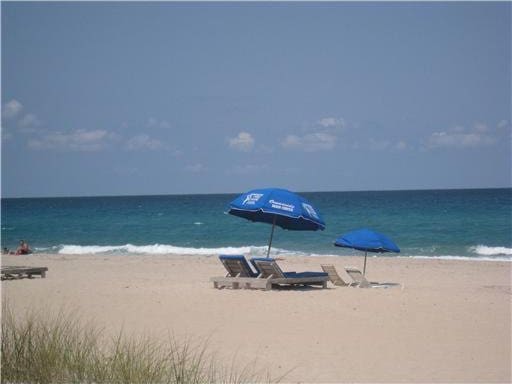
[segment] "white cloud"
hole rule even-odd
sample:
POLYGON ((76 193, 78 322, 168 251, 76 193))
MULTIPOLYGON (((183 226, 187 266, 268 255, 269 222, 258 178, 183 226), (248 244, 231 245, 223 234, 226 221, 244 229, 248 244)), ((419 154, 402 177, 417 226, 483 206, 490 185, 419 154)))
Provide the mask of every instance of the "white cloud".
POLYGON ((281 144, 284 148, 297 148, 301 147, 302 143, 302 138, 296 135, 287 135, 281 144))
POLYGON ((79 129, 67 133, 63 132, 54 132, 48 133, 41 137, 41 138, 29 140, 28 145, 30 148, 39 150, 50 149, 57 149, 73 151, 97 151, 102 149, 106 146, 106 141, 109 137, 108 132, 104 130, 85 130, 79 129))
POLYGON ((228 139, 229 145, 233 149, 245 152, 248 152, 252 150, 254 146, 255 142, 255 141, 251 134, 247 132, 240 132, 236 137, 228 139))
MULTIPOLYGON (((2 106, 2 113, 7 117, 11 118, 18 127, 19 132, 27 134, 33 134, 27 142, 27 146, 32 149, 43 150, 57 149, 67 151, 98 151, 106 148, 117 142, 123 148, 130 151, 157 150, 165 150, 169 149, 164 143, 157 139, 153 138, 146 134, 141 134, 130 137, 100 129, 92 130, 79 129, 73 130, 61 130, 35 129, 43 124, 36 115, 25 110, 22 104, 16 100, 12 100, 2 106)), ((172 126, 166 121, 149 118, 145 128, 169 128, 172 126)), ((130 126, 125 122, 121 127, 126 129, 130 126)), ((178 151, 174 155, 179 156, 178 151)))
POLYGON ((331 134, 323 132, 318 132, 314 133, 311 133, 300 136, 296 135, 287 135, 281 143, 282 147, 286 149, 291 149, 302 150, 306 152, 311 152, 329 150, 333 149, 336 145, 337 137, 331 134))
POLYGON ((148 120, 147 125, 146 123, 147 128, 155 128, 168 129, 172 126, 171 125, 168 121, 163 120, 159 120, 153 117, 150 117, 148 120))
POLYGON ((409 148, 409 147, 406 141, 401 140, 397 142, 396 142, 394 146, 394 149, 399 150, 404 150, 409 148))
POLYGON ((499 129, 506 128, 508 125, 508 121, 506 120, 501 120, 497 125, 497 126, 499 129))
POLYGON ((22 110, 23 109, 23 105, 18 101, 14 99, 13 99, 3 105, 2 110, 2 116, 7 119, 13 118, 17 116, 22 110))
POLYGON ((146 134, 141 134, 133 137, 127 140, 125 146, 126 149, 131 151, 146 150, 157 150, 164 149, 164 144, 159 140, 152 138, 146 134))
POLYGON ((42 124, 35 114, 31 113, 26 113, 22 114, 22 111, 25 109, 22 104, 18 101, 13 99, 3 105, 2 110, 2 117, 5 119, 11 119, 20 128, 20 132, 27 133, 33 133, 36 127, 38 127, 42 124))
POLYGON ((344 119, 340 118, 330 117, 324 117, 317 122, 317 124, 325 128, 331 128, 340 129, 344 128, 345 124, 345 123, 344 119))
POLYGON ((307 152, 326 151, 331 150, 337 146, 338 138, 346 125, 344 119, 335 117, 324 117, 304 128, 300 134, 295 133, 287 135, 280 143, 283 148, 288 149, 299 150, 307 152))
POLYGON ((18 121, 18 126, 25 132, 32 132, 34 127, 35 128, 41 125, 41 121, 33 114, 29 113, 25 115, 18 121))
POLYGON ((482 131, 482 126, 476 127, 472 132, 460 131, 436 132, 432 133, 427 142, 427 147, 432 148, 472 148, 491 145, 496 142, 495 138, 482 131))
POLYGON ((474 128, 475 132, 480 133, 485 133, 489 132, 489 129, 487 125, 483 123, 479 122, 475 124, 474 128))

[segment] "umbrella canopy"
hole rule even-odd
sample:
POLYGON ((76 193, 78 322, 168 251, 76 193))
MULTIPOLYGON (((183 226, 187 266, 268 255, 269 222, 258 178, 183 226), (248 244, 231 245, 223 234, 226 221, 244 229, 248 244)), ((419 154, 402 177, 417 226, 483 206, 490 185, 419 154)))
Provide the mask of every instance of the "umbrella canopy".
POLYGON ((272 228, 267 255, 269 255, 273 237, 274 229, 276 225, 284 229, 293 230, 310 230, 312 231, 325 229, 325 224, 319 213, 315 209, 305 198, 288 190, 276 188, 267 188, 265 189, 256 189, 242 194, 230 203, 228 213, 255 222, 263 222, 272 224, 272 228))
POLYGON ((365 259, 363 273, 365 273, 366 265, 367 252, 375 252, 379 253, 390 252, 395 252, 399 254, 400 250, 394 242, 386 236, 377 232, 365 228, 365 229, 356 230, 345 234, 336 239, 334 245, 336 246, 355 249, 361 251, 365 251, 365 259))

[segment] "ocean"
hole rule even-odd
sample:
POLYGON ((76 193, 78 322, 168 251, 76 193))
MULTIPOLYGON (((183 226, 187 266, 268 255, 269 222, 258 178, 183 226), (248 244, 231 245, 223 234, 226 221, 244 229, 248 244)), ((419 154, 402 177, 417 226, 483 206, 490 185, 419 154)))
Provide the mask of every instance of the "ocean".
MULTIPOLYGON (((1 246, 14 250, 21 238, 27 240, 35 253, 94 254, 116 255, 123 254, 195 254, 214 255, 222 253, 232 254, 265 255, 271 226, 263 223, 253 223, 226 213, 229 202, 235 198, 236 194, 128 196, 106 197, 28 198, 2 198, 1 203, 1 246)), ((302 193, 322 215, 326 223, 325 231, 289 231, 276 228, 271 255, 356 255, 358 251, 334 247, 333 241, 343 233, 364 227, 386 234, 401 248, 401 254, 385 254, 391 257, 417 257, 462 258, 512 261, 512 189, 470 189, 462 190, 375 191, 361 192, 316 192, 302 193)))

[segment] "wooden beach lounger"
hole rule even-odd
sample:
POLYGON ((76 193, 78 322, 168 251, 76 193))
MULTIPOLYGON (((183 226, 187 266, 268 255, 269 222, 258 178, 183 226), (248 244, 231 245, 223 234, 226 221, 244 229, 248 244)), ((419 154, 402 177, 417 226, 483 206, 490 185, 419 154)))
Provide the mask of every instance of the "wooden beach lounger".
POLYGON ((323 289, 327 286, 328 277, 327 273, 319 272, 304 272, 300 273, 292 272, 283 272, 274 260, 269 258, 252 258, 251 262, 259 272, 254 273, 244 256, 240 255, 236 256, 229 256, 221 255, 219 258, 229 273, 224 277, 214 277, 210 279, 215 288, 221 288, 230 287, 234 289, 246 288, 270 290, 273 284, 298 285, 322 285, 323 289))
POLYGON ((270 282, 273 284, 284 285, 320 285, 325 289, 327 286, 327 282, 329 279, 327 273, 323 272, 283 272, 277 263, 273 260, 267 260, 255 259, 254 262, 258 267, 258 269, 261 273, 259 278, 270 278, 270 282))
MULTIPOLYGON (((263 257, 254 257, 250 259, 250 260, 251 265, 253 266, 257 273, 259 275, 263 273, 264 272, 260 270, 258 264, 257 266, 256 261, 265 261, 269 262, 274 261, 276 262, 276 264, 278 259, 263 257)), ((296 272, 290 271, 287 273, 294 273, 296 272)))
POLYGON ((214 288, 220 289, 229 287, 233 289, 257 289, 270 290, 272 286, 271 278, 263 278, 255 277, 251 278, 247 277, 230 277, 213 277, 209 280, 213 283, 214 288))
POLYGON ((46 273, 49 269, 46 267, 38 267, 16 266, 1 266, 1 280, 10 279, 18 279, 26 277, 31 279, 35 275, 40 275, 42 279, 46 277, 46 273))
POLYGON ((269 290, 271 287, 270 279, 266 278, 258 278, 258 274, 253 271, 243 255, 220 255, 219 258, 227 271, 227 275, 223 277, 213 277, 209 280, 213 283, 214 287, 219 289, 229 287, 236 289, 244 288, 261 289, 269 290))
POLYGON ((251 268, 249 264, 243 255, 220 255, 219 258, 222 263, 228 272, 227 276, 231 276, 233 277, 237 276, 242 277, 257 277, 258 274, 254 272, 251 268))
POLYGON ((355 283, 350 284, 344 281, 339 275, 334 265, 323 265, 322 263, 321 267, 323 271, 327 273, 332 284, 333 284, 337 286, 347 286, 355 284, 355 283))

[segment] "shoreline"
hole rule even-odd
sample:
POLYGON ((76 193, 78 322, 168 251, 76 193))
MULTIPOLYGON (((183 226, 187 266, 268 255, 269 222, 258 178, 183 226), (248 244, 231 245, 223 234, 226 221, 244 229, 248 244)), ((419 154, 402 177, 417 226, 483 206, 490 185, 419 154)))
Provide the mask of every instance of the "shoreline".
MULTIPOLYGON (((419 259, 406 257, 368 257, 367 276, 371 280, 399 283, 400 287, 384 289, 363 289, 328 285, 327 289, 282 289, 269 291, 214 289, 208 278, 226 274, 217 256, 163 255, 92 255, 36 254, 27 256, 2 255, 2 265, 47 266, 49 270, 45 279, 40 278, 2 281, 2 300, 10 303, 18 315, 31 308, 54 312, 64 308, 76 309, 84 319, 92 319, 113 336, 121 329, 130 334, 153 334, 158 337, 170 334, 183 338, 208 339, 208 350, 223 360, 241 367, 255 361, 259 368, 268 369, 273 378, 290 371, 282 382, 511 382, 511 332, 511 262, 504 261, 419 259)), ((280 256, 279 264, 284 271, 321 271, 320 263, 334 264, 343 279, 348 278, 342 269, 346 266, 362 267, 363 256, 280 256)))
MULTIPOLYGON (((34 252, 28 255, 33 257, 54 255, 83 256, 114 257, 122 256, 137 257, 156 257, 160 256, 171 257, 175 256, 180 257, 184 256, 199 257, 215 257, 220 254, 233 255, 237 255, 244 254, 247 258, 256 257, 266 257, 266 246, 254 246, 207 248, 186 248, 160 244, 140 246, 136 246, 129 244, 116 246, 83 246, 65 245, 67 251, 47 252, 48 248, 41 248, 35 247, 34 252), (149 249, 145 251, 134 252, 133 249, 149 249), (162 247, 162 251, 155 251, 154 248, 162 247), (176 249, 172 252, 168 252, 168 247, 176 249), (257 252, 251 252, 255 250, 260 250, 261 254, 257 252), (72 252, 69 251, 70 248, 76 249, 72 252)), ((491 254, 488 255, 484 254, 472 256, 456 255, 408 255, 402 254, 398 255, 383 253, 368 253, 368 258, 412 259, 439 260, 481 261, 500 262, 512 262, 512 253, 512 248, 502 247, 492 247, 482 246, 488 248, 495 248, 504 249, 511 252, 511 253, 491 254)), ((272 248, 279 253, 270 256, 273 257, 289 257, 338 258, 343 259, 350 258, 365 257, 363 252, 346 254, 326 253, 309 253, 305 251, 291 251, 278 248, 272 248)), ((3 254, 3 256, 12 256, 15 254, 3 254)))

